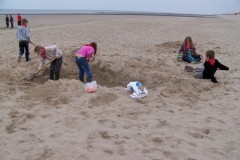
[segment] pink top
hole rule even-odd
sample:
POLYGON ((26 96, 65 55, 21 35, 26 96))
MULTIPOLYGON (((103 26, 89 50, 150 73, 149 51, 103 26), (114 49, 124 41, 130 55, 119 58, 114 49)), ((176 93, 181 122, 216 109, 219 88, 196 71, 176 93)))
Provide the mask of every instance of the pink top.
POLYGON ((76 56, 78 57, 82 57, 91 58, 93 53, 95 52, 94 48, 92 46, 86 45, 82 47, 77 51, 76 56))

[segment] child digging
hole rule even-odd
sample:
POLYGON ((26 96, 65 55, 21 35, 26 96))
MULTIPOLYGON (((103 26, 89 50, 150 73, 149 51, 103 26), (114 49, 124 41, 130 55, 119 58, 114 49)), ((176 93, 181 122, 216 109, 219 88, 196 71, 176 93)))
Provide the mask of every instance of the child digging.
POLYGON ((92 73, 89 66, 88 62, 93 58, 92 60, 94 60, 94 56, 96 55, 97 51, 97 44, 96 42, 92 42, 89 44, 87 44, 79 49, 76 54, 75 59, 75 61, 79 69, 79 80, 83 82, 84 82, 84 73, 86 73, 87 77, 87 82, 91 82, 92 80, 92 73))
POLYGON ((61 50, 59 49, 57 45, 53 45, 45 47, 40 46, 36 46, 34 50, 34 52, 38 54, 40 57, 40 64, 38 68, 39 71, 43 66, 45 64, 46 58, 49 61, 51 61, 50 72, 50 80, 54 80, 54 76, 55 78, 55 80, 59 80, 61 67, 62 65, 63 58, 63 54, 61 50))

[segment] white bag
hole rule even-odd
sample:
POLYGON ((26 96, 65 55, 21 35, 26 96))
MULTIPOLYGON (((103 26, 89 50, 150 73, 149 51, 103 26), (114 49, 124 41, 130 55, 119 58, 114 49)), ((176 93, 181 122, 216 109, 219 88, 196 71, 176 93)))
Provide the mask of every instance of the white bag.
POLYGON ((87 83, 85 85, 85 91, 89 93, 95 93, 97 90, 97 85, 96 81, 91 81, 93 82, 87 83))
POLYGON ((130 82, 127 86, 126 90, 134 92, 129 96, 134 99, 139 99, 144 97, 148 95, 148 92, 146 88, 144 87, 143 86, 141 82, 137 81, 133 82, 130 82))

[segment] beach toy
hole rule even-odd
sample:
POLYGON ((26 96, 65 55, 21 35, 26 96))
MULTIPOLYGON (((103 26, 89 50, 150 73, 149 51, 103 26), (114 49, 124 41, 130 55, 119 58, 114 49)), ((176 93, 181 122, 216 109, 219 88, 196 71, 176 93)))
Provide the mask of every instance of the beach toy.
POLYGON ((179 53, 177 56, 177 60, 178 62, 182 62, 182 57, 183 57, 182 53, 179 53))

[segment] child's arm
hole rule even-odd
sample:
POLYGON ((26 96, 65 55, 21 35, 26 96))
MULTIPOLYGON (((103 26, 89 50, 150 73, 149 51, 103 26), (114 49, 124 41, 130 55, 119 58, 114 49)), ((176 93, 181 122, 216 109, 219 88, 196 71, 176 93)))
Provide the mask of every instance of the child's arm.
POLYGON ((45 63, 45 59, 41 57, 40 62, 38 69, 39 70, 43 67, 45 63))
POLYGON ((194 45, 191 47, 192 53, 194 55, 199 55, 196 53, 196 49, 194 45))
POLYGON ((182 53, 184 50, 184 45, 182 45, 179 50, 179 53, 182 53))
POLYGON ((219 68, 221 70, 229 70, 229 67, 226 66, 222 64, 218 61, 216 62, 217 64, 217 68, 219 68))
POLYGON ((214 83, 219 83, 214 76, 211 78, 211 81, 214 83))
POLYGON ((95 51, 96 50, 92 49, 88 51, 86 55, 87 60, 88 60, 89 62, 90 58, 92 58, 95 51))
POLYGON ((26 34, 25 32, 26 37, 28 40, 29 42, 30 40, 31 35, 29 30, 30 29, 26 28, 26 34))

